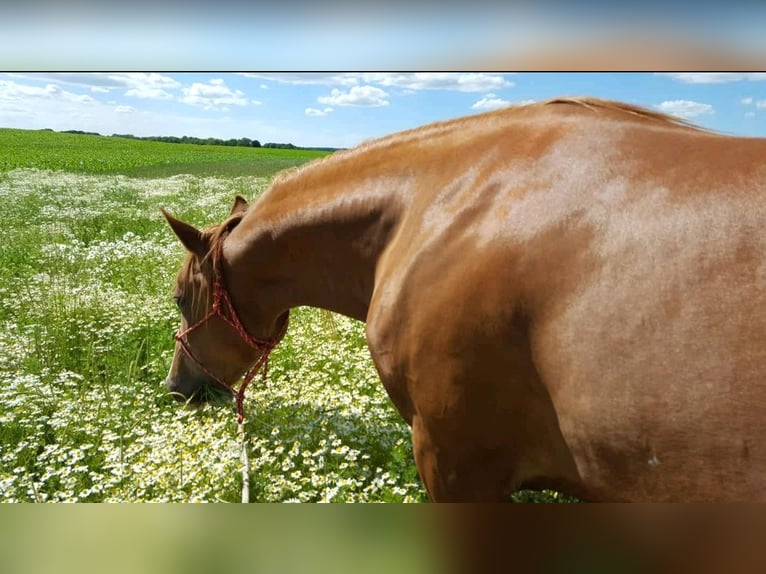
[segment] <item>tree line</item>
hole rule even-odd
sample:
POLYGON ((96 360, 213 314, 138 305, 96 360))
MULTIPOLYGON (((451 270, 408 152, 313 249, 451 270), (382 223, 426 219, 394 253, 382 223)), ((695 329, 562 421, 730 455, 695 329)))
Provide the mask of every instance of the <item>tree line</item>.
MULTIPOLYGON (((245 147, 283 149, 307 150, 330 151, 335 151, 339 148, 321 147, 304 147, 296 146, 291 143, 279 143, 269 142, 261 144, 259 140, 245 137, 241 138, 222 139, 218 138, 200 138, 189 136, 136 136, 132 134, 119 134, 115 133, 110 136, 115 137, 138 140, 162 142, 165 143, 176 143, 202 145, 215 145, 245 147)), ((79 130, 65 130, 59 133, 64 133, 101 136, 99 133, 79 130)), ((48 128, 46 131, 53 131, 48 128)))
POLYGON ((176 143, 202 145, 217 145, 247 147, 284 147, 290 150, 294 148, 293 144, 276 144, 268 143, 263 145, 256 139, 244 138, 238 138, 224 139, 208 137, 209 138, 201 138, 189 136, 184 136, 180 137, 174 136, 136 136, 132 134, 120 134, 114 133, 112 137, 169 143, 176 143))

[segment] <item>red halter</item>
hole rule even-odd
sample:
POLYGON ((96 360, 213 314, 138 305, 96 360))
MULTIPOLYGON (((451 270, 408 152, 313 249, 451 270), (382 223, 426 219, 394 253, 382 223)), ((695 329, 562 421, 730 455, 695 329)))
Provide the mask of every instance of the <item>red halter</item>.
POLYGON ((244 416, 243 402, 245 390, 257 373, 263 367, 263 380, 267 375, 269 354, 284 336, 287 328, 286 320, 276 338, 270 339, 258 339, 249 334, 241 322, 231 301, 230 295, 224 286, 220 276, 217 276, 213 284, 213 306, 206 316, 193 325, 182 331, 177 332, 174 337, 180 344, 182 349, 196 365, 221 386, 236 397, 238 423, 242 423, 244 416), (189 346, 185 337, 191 332, 198 328, 216 315, 220 317, 235 329, 243 340, 251 347, 260 352, 260 356, 250 368, 245 373, 243 382, 237 391, 210 370, 194 355, 189 346))

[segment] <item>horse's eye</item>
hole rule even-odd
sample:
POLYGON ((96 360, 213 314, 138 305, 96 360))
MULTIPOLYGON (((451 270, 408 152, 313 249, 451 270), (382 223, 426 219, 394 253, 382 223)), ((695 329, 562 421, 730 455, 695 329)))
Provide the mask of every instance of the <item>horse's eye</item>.
POLYGON ((173 298, 177 307, 180 309, 182 306, 183 300, 181 295, 174 295, 173 298))

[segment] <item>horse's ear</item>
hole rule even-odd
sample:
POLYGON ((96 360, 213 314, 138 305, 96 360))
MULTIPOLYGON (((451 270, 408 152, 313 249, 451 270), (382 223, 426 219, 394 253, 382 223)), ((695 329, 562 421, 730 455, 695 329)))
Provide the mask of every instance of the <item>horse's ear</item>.
POLYGON ((206 256, 210 248, 209 240, 196 228, 175 218, 164 209, 160 208, 163 215, 174 232, 187 250, 201 258, 206 256))
POLYGON ((233 206, 231 211, 230 216, 246 211, 248 207, 248 203, 245 198, 240 195, 236 195, 233 206))

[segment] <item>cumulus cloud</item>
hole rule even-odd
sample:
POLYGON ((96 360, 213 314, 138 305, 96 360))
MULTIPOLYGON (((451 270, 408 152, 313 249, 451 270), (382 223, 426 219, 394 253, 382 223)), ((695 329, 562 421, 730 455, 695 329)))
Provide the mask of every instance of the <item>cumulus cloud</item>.
POLYGON ((744 105, 748 105, 752 104, 753 100, 753 98, 751 97, 745 97, 740 100, 740 103, 744 105))
POLYGON ((134 107, 127 105, 119 105, 115 107, 115 112, 120 113, 133 113, 137 111, 134 107))
POLYGON ((318 102, 322 104, 341 106, 374 107, 389 106, 388 93, 381 89, 373 86, 366 85, 364 86, 355 86, 346 91, 334 88, 329 96, 323 96, 318 98, 318 102))
POLYGON ((333 111, 333 107, 326 107, 323 109, 318 109, 309 107, 305 109, 305 114, 309 116, 326 116, 333 111))
POLYGON ((96 94, 109 93, 124 90, 124 96, 142 99, 169 100, 174 97, 173 92, 181 87, 181 83, 173 78, 156 72, 146 73, 39 73, 17 75, 21 79, 38 81, 46 81, 52 85, 75 86, 81 88, 87 88, 89 92, 96 94))
POLYGON ((687 119, 703 115, 709 115, 714 113, 713 105, 687 100, 670 100, 662 102, 655 107, 663 112, 687 119))
POLYGON ((472 105, 471 108, 473 109, 485 111, 486 110, 494 110, 506 107, 513 106, 527 105, 536 102, 532 99, 524 100, 513 102, 502 99, 498 97, 493 93, 489 93, 472 105))
POLYGON ((226 85, 224 79, 213 79, 206 83, 195 82, 191 86, 182 88, 183 96, 178 100, 189 105, 201 107, 206 110, 228 110, 228 106, 245 106, 249 104, 260 104, 255 100, 248 100, 245 95, 241 90, 233 90, 226 85))
POLYGON ((394 87, 409 90, 451 90, 465 92, 484 92, 513 86, 514 84, 498 74, 478 73, 442 73, 427 72, 423 73, 405 73, 401 74, 387 73, 367 73, 360 75, 363 81, 388 87, 394 87))
POLYGON ((240 74, 246 77, 265 79, 276 82, 295 85, 318 85, 339 86, 349 88, 362 85, 374 85, 386 88, 396 88, 407 91, 434 90, 449 90, 467 92, 484 92, 514 86, 513 82, 508 81, 503 74, 481 73, 423 72, 419 73, 306 73, 283 73, 261 74, 246 73, 240 74))
POLYGON ((165 100, 172 99, 173 95, 165 90, 160 88, 155 88, 144 86, 144 87, 128 89, 125 93, 125 96, 143 99, 154 99, 165 100))
POLYGON ((97 100, 86 94, 77 94, 65 90, 54 84, 48 84, 43 87, 27 85, 11 81, 4 80, 0 82, 0 100, 11 101, 22 101, 27 98, 42 98, 84 104, 94 103, 97 100))
MULTIPOLYGON (((346 87, 350 87, 358 84, 358 74, 334 73, 310 72, 272 73, 252 73, 247 72, 237 74, 244 77, 273 81, 279 83, 295 85, 338 85, 346 87)), ((261 87, 265 87, 262 83, 261 87)))
POLYGON ((497 97, 495 94, 491 93, 486 95, 471 106, 472 109, 481 110, 494 110, 510 106, 511 102, 497 97))
POLYGON ((84 87, 88 88, 92 93, 107 93, 119 89, 129 90, 130 94, 137 97, 151 97, 152 91, 157 95, 164 97, 168 90, 174 90, 180 87, 181 83, 173 78, 156 72, 146 73, 46 73, 22 74, 16 75, 22 79, 40 81, 46 81, 51 83, 84 87))
POLYGON ((758 100, 755 104, 757 108, 762 109, 766 109, 766 100, 758 100))
POLYGON ((174 89, 180 87, 180 82, 174 78, 154 72, 146 73, 141 72, 137 73, 129 73, 107 74, 105 78, 117 85, 132 87, 157 87, 165 89, 174 89))
POLYGON ((750 72, 746 73, 738 72, 678 72, 674 73, 658 73, 672 78, 678 81, 689 84, 715 84, 736 82, 743 81, 766 81, 766 73, 762 72, 750 72))
POLYGON ((0 124, 9 127, 16 127, 24 129, 36 129, 47 128, 59 130, 76 129, 104 133, 125 131, 124 126, 127 117, 130 121, 132 132, 135 125, 134 118, 139 118, 143 115, 131 115, 123 102, 114 101, 110 104, 96 100, 87 93, 76 93, 53 83, 37 84, 29 84, 25 82, 0 80, 0 124))

